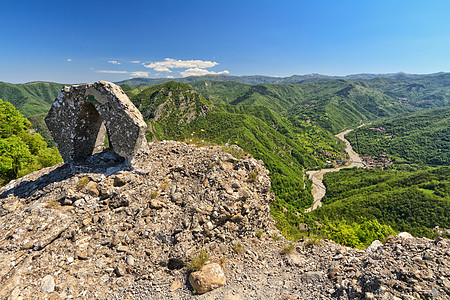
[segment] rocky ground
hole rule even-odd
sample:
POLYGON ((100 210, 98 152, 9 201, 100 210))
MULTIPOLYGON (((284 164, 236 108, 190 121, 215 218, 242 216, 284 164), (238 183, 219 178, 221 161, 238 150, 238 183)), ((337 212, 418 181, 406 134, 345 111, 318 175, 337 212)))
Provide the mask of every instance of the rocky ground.
POLYGON ((225 153, 218 146, 201 148, 176 142, 150 143, 148 152, 141 152, 135 159, 133 169, 129 168, 111 152, 98 154, 82 164, 63 164, 30 174, 0 189, 0 299, 258 299, 450 299, 450 241, 413 238, 405 233, 388 239, 385 244, 375 243, 365 251, 348 248, 328 241, 306 239, 293 243, 286 242, 274 227, 269 212, 269 204, 273 200, 268 173, 261 162, 242 154, 239 148, 229 147, 225 153), (223 268, 226 279, 224 286, 199 295, 188 281, 191 269, 202 252, 207 263, 216 263, 223 268))

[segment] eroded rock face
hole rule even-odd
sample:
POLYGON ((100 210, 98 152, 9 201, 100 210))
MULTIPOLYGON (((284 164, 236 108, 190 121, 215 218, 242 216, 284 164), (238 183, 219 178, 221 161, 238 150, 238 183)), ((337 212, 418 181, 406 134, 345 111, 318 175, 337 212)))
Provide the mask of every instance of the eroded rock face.
POLYGON ((106 133, 108 133, 110 145, 119 156, 129 159, 139 150, 146 147, 145 131, 147 126, 140 113, 119 86, 105 81, 101 81, 91 84, 65 86, 55 100, 45 120, 52 135, 65 162, 83 160, 91 155, 102 151, 106 133))

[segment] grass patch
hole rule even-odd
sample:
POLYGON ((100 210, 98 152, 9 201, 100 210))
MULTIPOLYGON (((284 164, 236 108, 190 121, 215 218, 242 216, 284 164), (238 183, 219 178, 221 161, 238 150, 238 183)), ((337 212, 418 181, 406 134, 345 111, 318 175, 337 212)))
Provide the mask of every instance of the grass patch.
POLYGON ((200 251, 194 256, 189 258, 188 261, 187 265, 188 269, 192 271, 196 271, 200 270, 202 266, 203 266, 209 261, 209 257, 208 253, 204 251, 200 251))
POLYGON ((88 176, 83 176, 78 179, 78 184, 77 182, 76 188, 77 190, 81 190, 89 183, 90 179, 88 176))
POLYGON ((308 248, 315 246, 318 246, 322 244, 320 240, 316 238, 311 238, 313 239, 309 239, 305 244, 305 247, 308 248))
POLYGON ((256 233, 256 237, 261 238, 263 236, 263 232, 264 231, 260 230, 256 233))
POLYGON ((291 243, 287 244, 289 245, 285 245, 281 251, 282 254, 285 255, 291 254, 294 253, 295 249, 294 245, 291 243))
POLYGON ((150 198, 153 199, 157 198, 159 194, 157 190, 152 190, 150 193, 150 198))
POLYGON ((254 182, 256 181, 258 176, 258 172, 256 170, 252 170, 249 174, 249 182, 254 182))
POLYGON ((238 243, 233 246, 233 250, 238 254, 240 254, 244 252, 244 250, 243 246, 239 243, 238 243))
POLYGON ((55 200, 48 202, 46 205, 47 208, 51 208, 61 206, 60 202, 59 202, 55 200))
POLYGON ((271 236, 274 241, 281 241, 282 237, 280 236, 281 235, 275 234, 271 236))

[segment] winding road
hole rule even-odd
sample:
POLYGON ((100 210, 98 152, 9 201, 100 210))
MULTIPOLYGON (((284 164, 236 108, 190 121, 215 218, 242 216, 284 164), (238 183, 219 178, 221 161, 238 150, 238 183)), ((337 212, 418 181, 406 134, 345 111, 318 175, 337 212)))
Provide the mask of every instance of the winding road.
MULTIPOLYGON (((361 158, 353 149, 349 141, 345 139, 345 135, 354 129, 350 129, 342 132, 336 135, 335 136, 345 142, 346 146, 345 150, 348 154, 350 158, 351 163, 348 165, 335 168, 323 169, 319 170, 307 171, 309 178, 312 182, 312 193, 314 200, 313 205, 305 210, 305 212, 310 212, 322 206, 321 199, 325 196, 326 192, 326 188, 323 183, 323 177, 325 173, 332 172, 336 172, 342 169, 348 168, 359 167, 363 167, 364 164, 361 158)), ((364 124, 359 127, 364 125, 364 124)))

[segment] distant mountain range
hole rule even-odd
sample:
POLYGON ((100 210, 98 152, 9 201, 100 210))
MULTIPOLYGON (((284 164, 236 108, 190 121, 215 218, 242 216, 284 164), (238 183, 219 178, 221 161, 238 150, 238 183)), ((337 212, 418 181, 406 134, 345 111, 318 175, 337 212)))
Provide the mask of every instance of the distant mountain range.
POLYGON ((403 79, 408 78, 415 79, 424 77, 444 75, 449 73, 442 72, 429 74, 410 74, 402 72, 397 73, 379 74, 365 73, 342 76, 333 76, 315 73, 303 75, 294 75, 287 77, 275 77, 259 75, 237 76, 223 74, 215 75, 193 76, 178 78, 133 78, 121 81, 115 83, 120 85, 127 84, 134 87, 143 86, 151 86, 161 84, 170 81, 175 81, 185 83, 189 83, 199 81, 234 81, 249 84, 274 83, 277 84, 291 84, 325 81, 339 79, 354 80, 380 78, 403 79))

